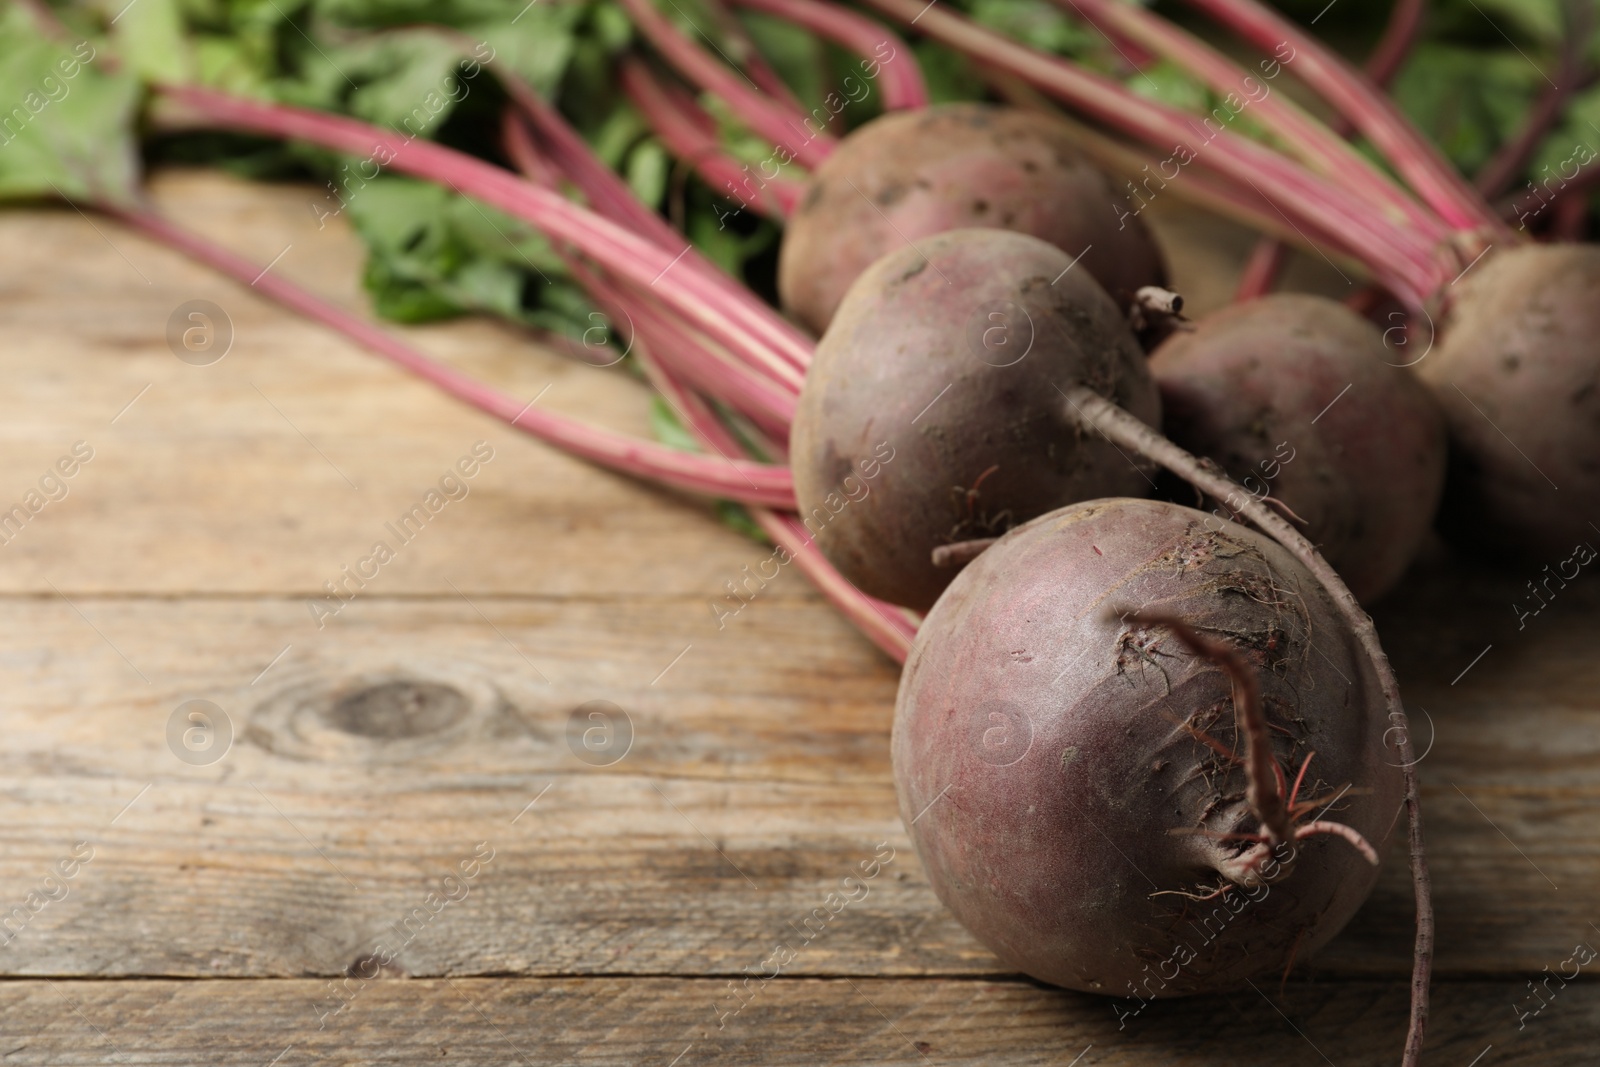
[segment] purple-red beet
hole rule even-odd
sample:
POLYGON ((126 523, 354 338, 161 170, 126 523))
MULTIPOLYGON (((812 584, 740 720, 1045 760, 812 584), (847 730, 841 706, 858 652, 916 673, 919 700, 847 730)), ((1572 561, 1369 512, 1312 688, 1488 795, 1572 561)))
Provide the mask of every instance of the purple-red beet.
POLYGON ((1309 294, 1279 294, 1239 303, 1204 318, 1193 330, 1174 333, 1150 358, 1161 393, 1165 434, 1187 450, 1213 459, 1249 493, 1278 500, 1305 522, 1301 529, 1363 602, 1375 601, 1392 587, 1418 552, 1431 528, 1444 484, 1447 448, 1443 418, 1429 390, 1397 362, 1377 327, 1339 303, 1309 294))
POLYGON ((888 114, 852 132, 814 173, 808 191, 789 220, 780 250, 778 288, 784 308, 818 334, 825 330, 850 284, 872 262, 921 238, 960 227, 995 227, 1030 234, 1083 259, 1081 264, 1122 307, 1141 286, 1165 284, 1161 254, 1143 224, 1131 214, 1106 177, 1075 147, 1065 125, 1046 114, 984 104, 952 104, 888 114))
POLYGON ((1399 823, 1403 776, 1384 740, 1389 724, 1370 660, 1322 586, 1278 544, 1249 529, 1168 502, 1118 499, 1081 503, 1041 517, 1005 536, 961 573, 926 619, 903 675, 894 723, 893 758, 901 812, 938 897, 1006 964, 1046 982, 1090 992, 1147 998, 1228 990, 1316 951, 1338 932, 1367 896, 1377 875, 1353 834, 1382 849, 1399 823), (1236 730, 1234 697, 1245 689, 1162 618, 1227 651, 1258 681, 1266 727, 1236 730), (1247 797, 1251 735, 1268 744, 1282 775, 1255 776, 1256 803, 1247 797), (1291 826, 1275 850, 1229 834, 1258 835, 1269 822, 1262 796, 1279 800, 1278 817, 1291 826))
POLYGON ((1143 355, 1123 317, 1102 288, 1059 249, 1039 239, 1003 230, 973 229, 941 233, 882 258, 857 279, 820 342, 806 377, 791 434, 791 460, 800 514, 830 562, 864 593, 920 610, 929 608, 959 568, 933 562, 934 550, 956 543, 997 536, 1015 524, 1081 499, 1147 492, 1152 482, 1125 454, 1072 419, 1067 391, 1084 385, 1153 425, 1159 421, 1159 401, 1143 355))
POLYGON ((1600 519, 1600 250, 1592 245, 1521 246, 1492 252, 1448 291, 1449 307, 1436 348, 1415 365, 1417 373, 1432 387, 1448 421, 1452 448, 1443 526, 1454 538, 1537 558, 1568 554, 1575 543, 1592 539, 1600 519))

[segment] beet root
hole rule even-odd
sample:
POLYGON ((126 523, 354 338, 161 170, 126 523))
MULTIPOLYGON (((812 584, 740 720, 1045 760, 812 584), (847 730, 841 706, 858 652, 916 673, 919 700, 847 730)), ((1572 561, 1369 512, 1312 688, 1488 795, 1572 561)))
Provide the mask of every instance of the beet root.
POLYGON ((1071 421, 1066 390, 1084 385, 1154 425, 1159 418, 1159 400, 1144 357, 1124 319, 1102 288, 1056 246, 1009 231, 973 229, 942 233, 882 258, 857 280, 817 348, 803 387, 791 435, 791 460, 800 515, 828 560, 865 593, 919 610, 928 609, 960 568, 932 560, 935 548, 992 537, 1027 519, 1081 499, 1147 492, 1153 482, 1112 444, 1071 421))
MULTIPOLYGON (((1304 522, 1301 528, 1362 602, 1377 600, 1395 584, 1419 551, 1433 523, 1444 486, 1447 449, 1443 416, 1428 389, 1394 360, 1378 328, 1341 304, 1314 295, 1278 294, 1236 304, 1202 319, 1193 330, 1175 333, 1152 355, 1151 368, 1160 386, 1166 435, 1189 451, 1211 458, 1250 493, 1279 501, 1304 522)), ((1232 517, 1225 500, 1217 513, 1232 517)))
POLYGON ((924 622, 902 678, 891 745, 901 813, 939 899, 1005 963, 1049 984, 1142 999, 1228 990, 1313 952, 1334 936, 1367 897, 1377 873, 1355 841, 1383 847, 1397 826, 1404 780, 1384 737, 1388 724, 1372 663, 1320 584, 1279 545, 1254 531, 1176 504, 1122 499, 1086 502, 1045 515, 1009 533, 962 571, 924 622), (1273 756, 1283 776, 1271 785, 1286 802, 1296 832, 1257 866, 1242 864, 1263 824, 1247 799, 1246 736, 1236 731, 1231 678, 1211 660, 1196 655, 1159 616, 1182 620, 1196 633, 1225 644, 1257 674, 1273 756), (1347 839, 1327 825, 1335 822, 1360 836, 1347 839))
POLYGON ((1416 372, 1433 388, 1448 421, 1451 440, 1450 468, 1441 525, 1453 539, 1536 558, 1568 554, 1576 542, 1591 540, 1600 521, 1600 250, 1591 245, 1530 245, 1493 251, 1447 291, 1449 303, 1436 348, 1416 365, 1416 372))
POLYGON ((1161 254, 1148 232, 1113 189, 1110 180, 1085 158, 1062 123, 1044 114, 984 104, 950 104, 917 111, 897 111, 866 124, 846 138, 812 176, 810 188, 788 222, 779 255, 778 286, 783 307, 819 335, 826 328, 849 286, 871 263, 911 241, 956 228, 995 227, 1031 234, 1083 259, 1082 264, 1124 308, 1140 286, 1166 284, 1161 254))

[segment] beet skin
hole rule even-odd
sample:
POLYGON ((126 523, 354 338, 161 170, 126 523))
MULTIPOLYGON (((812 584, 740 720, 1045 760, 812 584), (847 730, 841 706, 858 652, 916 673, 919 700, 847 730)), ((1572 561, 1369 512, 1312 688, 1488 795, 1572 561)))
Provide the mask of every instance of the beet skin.
POLYGON ((1247 804, 1229 679, 1215 663, 1192 655, 1165 626, 1123 623, 1124 612, 1161 613, 1234 647, 1259 673, 1273 750, 1289 784, 1314 751, 1298 801, 1321 800, 1295 817, 1346 823, 1381 851, 1401 825, 1402 778, 1373 669, 1323 588, 1285 550, 1261 534, 1195 510, 1157 501, 1114 499, 1081 503, 1035 519, 1002 539, 959 574, 923 624, 902 678, 891 744, 901 813, 938 897, 1007 966, 1061 987, 1139 999, 1230 990, 1315 952, 1340 930, 1367 896, 1378 872, 1346 839, 1320 833, 1281 847, 1283 862, 1250 884, 1227 881, 1219 871, 1249 845, 1212 836, 1260 829, 1247 804))
POLYGON ((1592 540, 1600 520, 1600 249, 1592 245, 1528 245, 1492 251, 1448 290, 1449 305, 1437 346, 1414 369, 1433 390, 1445 412, 1451 439, 1450 471, 1441 525, 1454 539, 1537 560, 1565 557, 1577 543, 1592 540))
POLYGON ((1278 294, 1236 304, 1206 317, 1192 330, 1173 333, 1152 356, 1151 367, 1161 390, 1165 431, 1172 440, 1192 452, 1213 459, 1248 492, 1280 501, 1305 523, 1300 527, 1363 603, 1373 602, 1393 587, 1420 550, 1432 526, 1444 486, 1447 449, 1443 416, 1429 390, 1395 359, 1376 326, 1336 301, 1305 294, 1278 294))
POLYGON ((998 535, 1025 520, 1081 499, 1148 492, 1153 482, 1109 442, 1072 422, 1065 391, 1081 384, 1157 426, 1160 403, 1145 358, 1122 315, 1101 287, 1058 248, 1022 233, 971 228, 936 235, 878 260, 855 283, 817 347, 805 380, 791 434, 791 460, 800 514, 830 562, 865 593, 919 610, 928 609, 958 570, 932 562, 934 548, 998 535), (866 484, 857 474, 873 457, 876 479, 866 484))
POLYGON ((1086 159, 1060 121, 1044 114, 991 105, 963 103, 890 113, 852 132, 814 173, 807 195, 788 222, 780 250, 778 288, 784 308, 819 335, 826 328, 850 284, 878 257, 933 234, 957 228, 995 227, 1031 234, 1083 259, 1081 265, 1123 306, 1141 286, 1166 284, 1161 255, 1149 233, 1108 178, 1086 159))

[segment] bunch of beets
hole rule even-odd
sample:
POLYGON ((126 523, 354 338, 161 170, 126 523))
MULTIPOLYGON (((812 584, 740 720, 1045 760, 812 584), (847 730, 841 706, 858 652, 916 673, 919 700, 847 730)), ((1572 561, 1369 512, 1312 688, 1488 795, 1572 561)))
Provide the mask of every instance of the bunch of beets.
MULTIPOLYGON (((684 453, 520 404, 273 274, 256 287, 520 428, 613 469, 748 506, 757 524, 888 654, 905 661, 891 742, 901 810, 939 898, 1008 965, 1061 987, 1138 998, 1225 991, 1319 949, 1360 907, 1405 808, 1419 919, 1407 1064, 1422 1047, 1433 931, 1412 757, 1396 682, 1363 606, 1394 586, 1437 521, 1458 542, 1525 553, 1565 552, 1600 514, 1600 257, 1591 246, 1533 244, 1515 234, 1362 74, 1255 0, 1188 0, 1266 57, 1248 70, 1134 3, 1077 0, 1075 7, 1113 38, 1181 65, 1227 101, 1201 119, 919 0, 864 0, 877 13, 967 55, 1008 103, 930 104, 911 49, 877 21, 824 0, 733 0, 859 53, 887 113, 837 140, 824 115, 805 112, 756 54, 736 73, 642 0, 623 2, 654 54, 625 57, 618 80, 665 146, 747 207, 785 221, 777 311, 712 264, 596 158, 551 105, 505 72, 504 154, 521 173, 349 119, 182 85, 156 86, 151 122, 302 140, 451 187, 541 229, 600 308, 634 326, 633 356, 703 449, 684 453), (1185 320, 1156 245, 1104 167, 1115 163, 1145 197, 1170 185, 1224 212, 1360 265, 1396 311, 1386 332, 1350 306, 1312 295, 1267 295, 1273 270, 1256 270, 1255 295, 1196 323, 1185 320), (808 181, 752 171, 720 150, 713 120, 686 85, 712 94, 808 181), (1260 86, 1287 70, 1321 96, 1344 124, 1336 130, 1260 86), (1218 935, 1157 975, 1196 905, 1227 913, 1218 935), (1272 146, 1229 125, 1246 104, 1272 146), (1351 147, 1354 132, 1384 156, 1387 170, 1351 147)), ((106 202, 102 209, 245 281, 256 269, 141 207, 106 202)))

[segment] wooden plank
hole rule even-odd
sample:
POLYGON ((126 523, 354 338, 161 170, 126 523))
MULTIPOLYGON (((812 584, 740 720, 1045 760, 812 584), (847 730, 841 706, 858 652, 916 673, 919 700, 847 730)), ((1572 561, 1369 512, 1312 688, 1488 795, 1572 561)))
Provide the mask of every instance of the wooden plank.
MULTIPOLYGON (((80 439, 95 451, 62 500, 48 505, 0 554, 0 592, 102 594, 216 592, 305 595, 384 536, 383 524, 411 506, 475 440, 488 440, 497 450, 468 499, 428 531, 426 549, 404 554, 383 573, 390 594, 513 591, 554 595, 719 595, 727 574, 752 561, 748 542, 707 519, 700 503, 595 469, 463 407, 325 330, 283 312, 251 291, 111 223, 63 209, 0 214, 0 304, 10 324, 4 358, 12 369, 0 406, 0 509, 17 502, 80 439), (166 340, 167 319, 181 304, 199 298, 217 303, 233 322, 233 348, 219 363, 198 368, 175 359, 166 340)), ((364 314, 360 245, 338 219, 319 230, 306 188, 248 183, 207 172, 167 171, 151 182, 158 208, 256 261, 364 314)), ((617 371, 596 370, 509 327, 469 320, 403 331, 415 344, 516 396, 646 436, 647 392, 617 371)), ((1226 299, 1233 261, 1250 245, 1244 230, 1162 205, 1151 215, 1197 313, 1226 299)), ((778 596, 809 596, 805 583, 792 582, 778 596)), ((1312 274, 1296 280, 1328 289, 1328 280, 1312 274)))
MULTIPOLYGON (((862 1064, 955 1067, 962 1064, 1226 1067, 1296 1064, 1383 1064, 1397 1061, 1405 1024, 1405 989, 1401 983, 1292 984, 1282 994, 1273 986, 1194 1000, 1154 1002, 1121 1024, 1112 1000, 1042 989, 1025 983, 976 980, 778 979, 752 984, 737 1015, 727 979, 387 980, 355 977, 333 989, 326 981, 138 982, 21 981, 0 983, 0 1033, 6 1063, 22 1065, 153 1064, 401 1064, 442 1061, 464 1065, 573 1063, 665 1067, 760 1063, 766 1065, 862 1064)), ((1506 1067, 1592 1062, 1594 1033, 1600 1025, 1600 985, 1582 981, 1557 990, 1542 1013, 1518 1029, 1517 1006, 1529 996, 1519 980, 1440 984, 1435 1001, 1428 1062, 1506 1067)))
MULTIPOLYGON (((901 832, 886 755, 896 672, 789 573, 719 629, 709 603, 765 553, 687 500, 595 471, 458 407, 351 347, 109 224, 61 211, 0 214, 0 303, 13 326, 4 355, 13 385, 0 400, 0 500, 18 499, 74 440, 92 441, 96 458, 0 555, 0 907, 10 920, 0 969, 0 1056, 8 1062, 267 1062, 279 1059, 654 1062, 710 1062, 1065 1063, 1092 1042, 1084 1063, 1392 1062, 1402 1026, 1412 904, 1402 856, 1392 857, 1370 903, 1309 971, 1334 982, 1176 1005, 1153 1005, 1120 1032, 1111 1003, 1014 983, 937 903, 901 832), (321 630, 305 605, 479 438, 497 449, 471 488, 321 630), (864 899, 836 917, 747 1008, 718 1030, 726 977, 758 966, 881 841, 897 851, 864 899), (235 350, 211 368, 179 363, 163 339, 170 309, 193 297, 224 304, 238 329, 235 350), (216 701, 236 732, 224 758, 193 766, 168 747, 168 719, 188 699, 216 701), (569 714, 594 699, 625 710, 634 736, 625 757, 603 768, 582 762, 567 739, 569 714), (397 951, 385 974, 419 980, 362 982, 354 1004, 315 1029, 326 978, 359 969, 380 946, 397 951), (427 910, 482 841, 495 850, 461 899, 427 910), (57 901, 43 895, 80 840, 93 846, 57 901), (74 982, 72 976, 230 980, 74 982)), ((1422 774, 1439 909, 1440 946, 1434 1053, 1442 1062, 1537 1063, 1583 1059, 1596 1022, 1592 983, 1574 984, 1520 1033, 1527 981, 1589 939, 1600 856, 1596 591, 1580 579, 1520 630, 1511 606, 1534 573, 1492 572, 1439 551, 1376 615, 1413 709, 1427 709, 1422 774)), ((357 247, 344 231, 317 231, 302 191, 178 173, 157 182, 159 202, 247 254, 359 308, 357 247)), ((516 392, 608 424, 645 433, 644 391, 486 323, 410 330, 419 344, 516 392)), ((1225 268, 1191 250, 1173 258, 1179 275, 1220 283, 1225 268)), ((1189 290, 1200 308, 1223 298, 1215 284, 1189 290)))
MULTIPOLYGON (((42 912, 1 963, 10 974, 338 974, 477 840, 505 843, 492 882, 453 918, 455 942, 413 944, 404 962, 410 974, 692 973, 743 966, 765 940, 799 919, 880 840, 900 850, 893 875, 797 967, 812 973, 995 973, 995 962, 944 913, 907 850, 890 784, 886 750, 895 672, 820 603, 752 604, 719 633, 703 603, 359 599, 319 634, 298 601, 226 599, 14 601, 6 621, 0 691, 27 696, 0 711, 9 744, 0 761, 0 900, 17 901, 76 839, 102 849, 71 900, 42 912), (337 711, 342 696, 400 677, 461 692, 465 714, 408 736, 371 735, 337 711), (168 751, 165 728, 174 707, 198 697, 226 708, 238 740, 220 763, 189 768, 168 751), (590 699, 612 700, 631 716, 634 739, 625 759, 603 769, 580 764, 565 740, 569 712, 590 699), (155 784, 113 827, 107 821, 147 783, 155 784), (551 791, 513 827, 508 821, 548 784, 551 791), (149 936, 124 936, 130 915, 149 936)), ((1590 706, 1576 701, 1597 670, 1578 636, 1595 615, 1579 589, 1547 618, 1556 637, 1476 668, 1473 687, 1447 685, 1461 664, 1438 653, 1425 619, 1389 616, 1397 657, 1440 729, 1422 768, 1439 910, 1441 974, 1535 972, 1591 918, 1600 839, 1592 813, 1600 776, 1590 706), (1519 676, 1563 678, 1575 703, 1505 709, 1496 688, 1519 676)), ((1353 927, 1315 962, 1319 974, 1397 975, 1409 968, 1410 886, 1398 854, 1353 927)))
MULTIPOLYGON (((363 554, 479 439, 492 443, 496 456, 418 541, 383 571, 383 592, 453 595, 450 582, 468 592, 598 596, 719 595, 721 581, 761 558, 748 540, 708 519, 704 504, 599 470, 463 406, 316 325, 301 321, 248 290, 108 222, 62 211, 0 212, 0 303, 9 324, 5 348, 8 387, 0 398, 0 508, 9 509, 80 439, 95 453, 69 483, 67 498, 46 505, 0 552, 0 592, 109 594, 190 592, 306 595, 363 554), (177 360, 165 339, 169 314, 196 298, 219 304, 234 323, 233 349, 220 362, 199 368, 177 360)), ((160 208, 262 264, 361 310, 359 245, 342 227, 318 230, 301 187, 252 185, 207 174, 178 173, 153 183, 160 208)), ((516 396, 647 437, 647 391, 618 370, 598 370, 508 327, 473 320, 404 331, 417 345, 516 396)), ((802 582, 792 582, 773 597, 809 596, 802 582)))
MULTIPOLYGON (((1594 886, 1600 873, 1600 837, 1593 830, 1600 793, 1600 661, 1592 652, 1600 627, 1600 583, 1585 575, 1559 591, 1546 610, 1519 629, 1512 603, 1529 600, 1526 582, 1541 575, 1537 562, 1515 567, 1472 562, 1438 545, 1374 614, 1410 707, 1425 796, 1425 820, 1439 919, 1439 957, 1450 973, 1536 972, 1549 963, 1548 954, 1596 917, 1594 886)), ((1325 956, 1326 965, 1354 973, 1410 943, 1409 888, 1398 856, 1388 865, 1372 899, 1325 956)))

